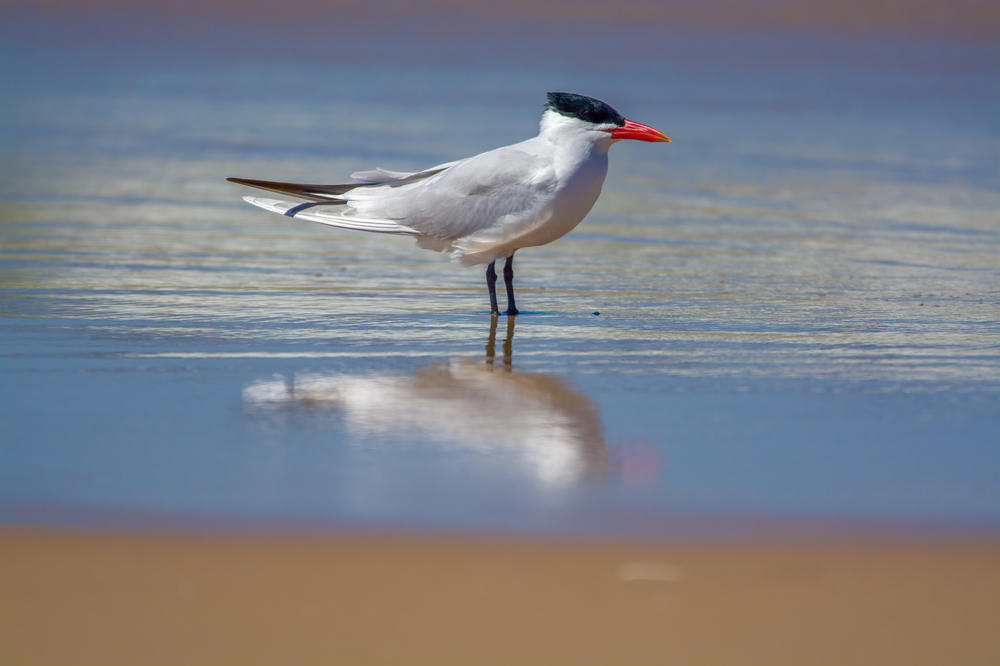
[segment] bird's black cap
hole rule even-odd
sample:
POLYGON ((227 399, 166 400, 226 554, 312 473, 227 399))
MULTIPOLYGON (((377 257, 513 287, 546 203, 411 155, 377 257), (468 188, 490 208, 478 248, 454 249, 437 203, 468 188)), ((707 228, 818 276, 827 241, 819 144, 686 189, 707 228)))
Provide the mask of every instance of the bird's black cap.
POLYGON ((561 92, 551 92, 547 93, 548 102, 545 107, 566 116, 572 117, 596 124, 613 124, 622 128, 626 123, 625 118, 608 104, 596 99, 578 94, 561 92))

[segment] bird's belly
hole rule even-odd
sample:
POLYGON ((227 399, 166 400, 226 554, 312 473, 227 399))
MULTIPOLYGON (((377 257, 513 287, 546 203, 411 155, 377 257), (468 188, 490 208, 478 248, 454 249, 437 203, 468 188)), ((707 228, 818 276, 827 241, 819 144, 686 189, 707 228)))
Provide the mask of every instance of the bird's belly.
POLYGON ((557 211, 539 223, 526 228, 523 233, 512 239, 513 249, 541 246, 555 241, 573 230, 584 218, 589 211, 589 207, 586 211, 557 211))
POLYGON ((592 200, 588 206, 585 201, 571 207, 545 211, 540 215, 530 220, 519 220, 500 229, 490 229, 453 242, 449 248, 452 254, 452 260, 462 265, 471 265, 487 263, 510 256, 518 249, 543 245, 553 242, 573 230, 584 218, 592 205, 592 200))

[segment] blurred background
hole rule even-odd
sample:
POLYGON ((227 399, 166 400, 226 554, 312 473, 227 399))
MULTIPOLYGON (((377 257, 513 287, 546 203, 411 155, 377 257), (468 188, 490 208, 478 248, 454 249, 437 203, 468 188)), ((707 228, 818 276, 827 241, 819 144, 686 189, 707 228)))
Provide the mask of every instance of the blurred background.
POLYGON ((1000 261, 998 6, 987 1, 861 1, 383 2, 51 2, 0 4, 0 326, 3 366, 0 520, 6 529, 221 534, 364 531, 690 543, 878 538, 995 539, 1000 515, 1000 261), (518 320, 491 320, 481 269, 462 269, 404 239, 325 228, 252 209, 227 177, 337 183, 364 169, 416 170, 533 137, 548 90, 600 97, 627 117, 662 130, 674 143, 615 145, 603 196, 580 228, 554 244, 518 253, 518 320))

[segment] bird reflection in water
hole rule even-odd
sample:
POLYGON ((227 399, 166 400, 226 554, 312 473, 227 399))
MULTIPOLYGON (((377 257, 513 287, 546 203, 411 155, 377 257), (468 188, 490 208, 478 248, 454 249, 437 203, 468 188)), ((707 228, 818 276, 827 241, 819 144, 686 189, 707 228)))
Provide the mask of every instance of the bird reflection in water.
POLYGON ((243 390, 244 409, 253 422, 273 428, 340 428, 347 432, 353 445, 387 447, 434 446, 440 451, 471 451, 503 459, 505 464, 515 461, 520 469, 546 486, 567 486, 589 478, 604 477, 608 468, 608 452, 603 437, 600 415, 594 403, 562 378, 539 373, 515 372, 513 362, 514 317, 509 315, 499 363, 496 354, 497 318, 493 316, 484 358, 458 358, 420 368, 411 376, 396 375, 307 373, 255 382, 243 390))

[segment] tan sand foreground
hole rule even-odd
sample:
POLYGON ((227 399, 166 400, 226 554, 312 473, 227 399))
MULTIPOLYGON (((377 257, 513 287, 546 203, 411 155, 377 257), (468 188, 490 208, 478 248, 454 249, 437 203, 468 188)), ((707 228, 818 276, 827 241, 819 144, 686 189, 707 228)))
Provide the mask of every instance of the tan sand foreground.
POLYGON ((994 539, 779 543, 672 543, 397 535, 244 536, 177 536, 0 530, 0 663, 5 664, 572 664, 1000 664, 1000 542, 994 539))

